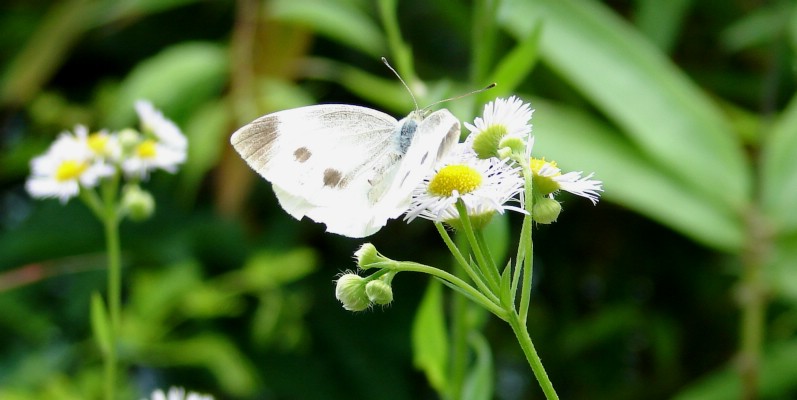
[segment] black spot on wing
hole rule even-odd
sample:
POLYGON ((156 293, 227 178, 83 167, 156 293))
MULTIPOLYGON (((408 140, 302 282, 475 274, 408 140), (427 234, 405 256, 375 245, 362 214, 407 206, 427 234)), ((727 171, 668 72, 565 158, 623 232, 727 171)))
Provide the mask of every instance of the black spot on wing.
POLYGON ((295 150, 293 154, 294 154, 296 161, 303 163, 309 159, 312 155, 312 153, 305 147, 300 147, 295 150))
POLYGON ((338 170, 332 168, 328 168, 324 171, 323 182, 324 186, 335 187, 341 187, 345 185, 345 181, 341 172, 338 170))

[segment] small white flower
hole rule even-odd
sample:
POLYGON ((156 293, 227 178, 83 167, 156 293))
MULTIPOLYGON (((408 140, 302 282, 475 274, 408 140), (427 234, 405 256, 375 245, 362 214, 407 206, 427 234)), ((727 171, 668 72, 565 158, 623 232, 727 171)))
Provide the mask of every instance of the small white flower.
POLYGON ((595 205, 598 201, 600 196, 599 192, 603 191, 601 181, 592 179, 594 172, 582 177, 583 172, 570 172, 562 174, 555 162, 550 162, 543 159, 537 159, 531 158, 531 168, 534 175, 534 188, 540 195, 544 196, 548 195, 552 198, 554 193, 559 190, 563 190, 576 195, 587 198, 595 205))
POLYGON ((497 158, 479 159, 461 143, 450 157, 436 167, 431 175, 427 177, 413 193, 412 203, 404 218, 409 222, 418 217, 450 223, 458 220, 459 214, 456 208, 457 201, 462 199, 469 216, 491 216, 494 212, 502 213, 506 210, 524 212, 521 208, 505 204, 511 200, 518 201, 514 197, 523 191, 523 181, 518 169, 497 158))
POLYGON ((148 101, 144 100, 140 100, 135 103, 135 108, 142 125, 142 132, 152 132, 157 138, 159 143, 176 150, 181 150, 185 151, 187 148, 187 140, 175 123, 168 119, 148 101))
MULTIPOLYGON (((530 122, 533 112, 531 105, 512 95, 507 99, 500 98, 485 105, 482 117, 477 117, 472 124, 465 122, 466 128, 471 132, 465 142, 480 158, 497 157, 500 149, 504 147, 524 147, 532 130, 530 122)), ((530 151, 526 149, 526 154, 530 155, 530 151)))
POLYGON ((122 168, 128 176, 135 176, 141 178, 147 178, 151 170, 161 169, 174 174, 178 166, 186 161, 187 140, 180 130, 174 123, 163 116, 161 112, 155 109, 149 101, 137 101, 135 107, 141 121, 144 135, 140 136, 137 142, 132 144, 128 133, 124 141, 127 155, 122 162, 122 168))
POLYGON ((171 387, 167 393, 165 393, 160 389, 155 390, 151 395, 150 399, 141 399, 144 400, 213 400, 213 397, 209 395, 204 395, 193 392, 186 393, 183 388, 175 387, 171 387))
POLYGON ((179 165, 185 162, 186 156, 185 151, 181 151, 164 145, 157 142, 153 139, 142 139, 132 150, 131 154, 122 161, 122 168, 128 176, 136 176, 140 178, 144 178, 148 177, 150 171, 159 168, 171 173, 175 173, 179 165))
POLYGON ((74 135, 68 132, 62 133, 45 154, 38 156, 31 160, 31 168, 32 172, 26 183, 26 189, 30 195, 36 198, 58 197, 62 203, 78 194, 81 187, 90 188, 95 187, 101 178, 113 175, 115 171, 114 167, 108 164, 102 159, 96 157, 86 140, 88 136, 86 127, 76 126, 74 135))

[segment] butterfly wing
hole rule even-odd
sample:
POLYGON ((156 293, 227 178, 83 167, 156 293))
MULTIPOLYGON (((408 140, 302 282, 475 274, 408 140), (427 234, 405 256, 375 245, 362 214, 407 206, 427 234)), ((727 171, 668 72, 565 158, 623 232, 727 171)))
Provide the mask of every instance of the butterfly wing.
POLYGON ((318 222, 326 223, 328 231, 352 237, 363 237, 375 231, 372 226, 373 214, 373 198, 369 196, 373 182, 402 157, 391 143, 398 122, 389 115, 363 107, 348 105, 317 105, 282 111, 264 116, 239 129, 231 136, 231 143, 249 165, 271 183, 282 207, 295 218, 300 219, 305 215, 318 222))

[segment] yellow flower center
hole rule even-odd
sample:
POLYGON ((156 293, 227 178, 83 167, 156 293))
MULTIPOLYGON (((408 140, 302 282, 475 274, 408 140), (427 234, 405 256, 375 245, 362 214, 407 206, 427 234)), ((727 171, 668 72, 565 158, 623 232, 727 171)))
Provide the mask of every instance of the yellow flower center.
POLYGON ((154 158, 157 153, 156 146, 156 142, 151 139, 146 139, 137 146, 136 151, 137 155, 142 158, 154 158))
POLYGON ((561 188, 558 182, 552 179, 555 176, 561 175, 561 171, 552 175, 544 176, 538 174, 547 163, 553 167, 557 167, 556 161, 547 161, 544 159, 538 159, 532 158, 530 161, 530 167, 533 173, 532 181, 533 187, 537 194, 544 196, 555 192, 561 188))
POLYGON ((58 167, 55 173, 55 178, 57 181, 62 182, 76 179, 88 168, 88 164, 84 162, 80 162, 72 160, 68 160, 61 163, 58 167))
POLYGON ((94 133, 88 136, 87 142, 90 149, 96 154, 106 154, 106 146, 109 140, 109 136, 104 134, 98 133, 94 133))
MULTIPOLYGON (((543 157, 542 159, 531 158, 530 162, 530 166, 533 173, 536 175, 538 174, 545 164, 549 164, 553 167, 557 168, 557 165, 555 161, 549 161, 551 162, 546 161, 543 157)), ((557 173, 556 175, 561 175, 561 173, 557 173)))
POLYGON ((434 195, 442 197, 448 197, 452 195, 455 190, 460 194, 465 194, 473 191, 481 185, 483 177, 476 170, 469 166, 465 165, 449 165, 442 168, 432 179, 429 184, 428 192, 434 195))

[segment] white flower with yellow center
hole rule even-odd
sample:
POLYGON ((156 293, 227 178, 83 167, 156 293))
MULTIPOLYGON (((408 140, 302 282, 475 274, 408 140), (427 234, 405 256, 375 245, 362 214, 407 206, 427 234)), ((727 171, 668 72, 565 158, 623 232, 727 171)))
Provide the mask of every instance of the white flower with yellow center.
POLYGON ((439 165, 434 170, 413 193, 411 205, 404 218, 409 222, 418 217, 456 225, 460 216, 456 206, 457 200, 462 200, 469 217, 483 217, 486 222, 495 212, 502 213, 506 210, 524 212, 521 208, 506 204, 523 190, 523 180, 517 168, 495 158, 480 159, 466 149, 464 144, 454 151, 454 155, 439 165))
POLYGON ((531 126, 530 122, 533 111, 529 105, 513 95, 507 99, 500 98, 485 105, 482 117, 477 117, 472 124, 465 122, 466 128, 471 132, 465 142, 482 159, 491 157, 506 158, 498 154, 500 150, 507 147, 520 151, 524 150, 531 131, 531 126))
POLYGON ((151 395, 150 399, 141 399, 144 400, 208 400, 213 400, 213 397, 209 395, 204 395, 193 392, 186 393, 183 388, 175 387, 171 387, 167 393, 160 389, 155 390, 151 395))
POLYGON ((173 122, 167 119, 147 101, 138 101, 135 106, 142 124, 143 135, 131 146, 129 138, 124 141, 129 148, 127 156, 122 163, 122 167, 127 175, 142 178, 148 177, 149 172, 155 169, 162 169, 171 173, 175 173, 179 165, 186 161, 187 140, 173 122))
POLYGON ((74 135, 68 132, 63 132, 51 146, 46 153, 31 160, 31 174, 26 183, 26 189, 33 198, 45 198, 56 197, 63 203, 78 194, 81 187, 88 188, 95 187, 101 178, 113 175, 115 171, 114 167, 108 164, 102 159, 96 157, 86 140, 88 136, 86 127, 76 126, 74 135))
POLYGON ((531 169, 533 173, 533 187, 536 194, 542 196, 548 196, 552 198, 557 191, 562 190, 588 199, 595 205, 598 201, 600 196, 599 192, 603 191, 601 181, 592 179, 594 172, 582 177, 583 172, 569 172, 562 175, 560 167, 558 168, 556 162, 532 158, 530 162, 531 169))

